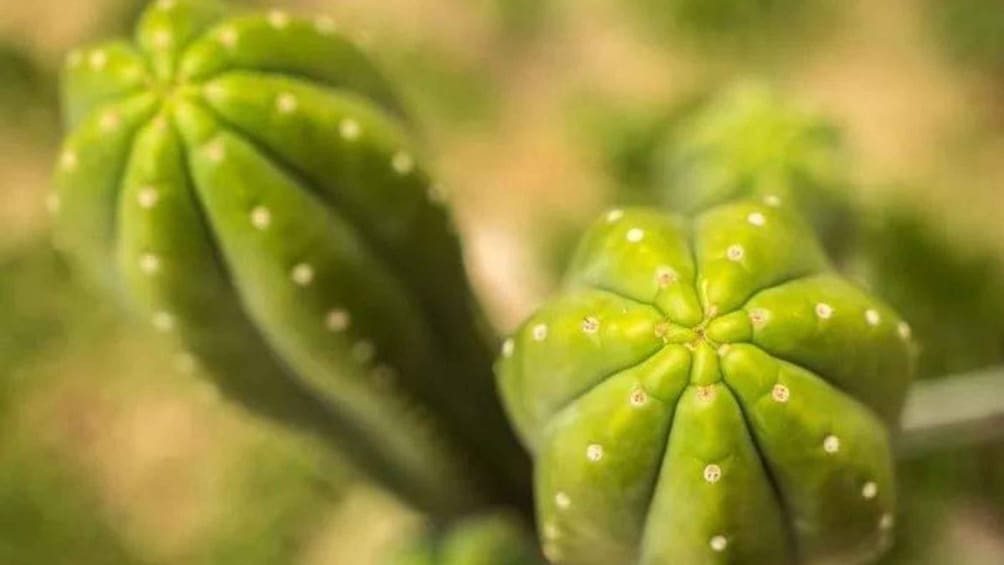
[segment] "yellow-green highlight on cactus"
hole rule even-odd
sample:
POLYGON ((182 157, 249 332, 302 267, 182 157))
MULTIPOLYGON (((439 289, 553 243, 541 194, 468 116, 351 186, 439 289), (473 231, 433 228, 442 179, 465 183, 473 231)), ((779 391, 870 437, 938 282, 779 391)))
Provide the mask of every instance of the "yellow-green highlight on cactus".
POLYGON ((422 167, 394 93, 366 55, 328 18, 301 19, 281 11, 230 16, 222 4, 205 0, 160 0, 146 8, 132 41, 113 41, 70 53, 63 77, 63 105, 68 132, 57 167, 53 207, 57 216, 56 242, 82 269, 162 333, 176 335, 186 366, 196 360, 227 394, 253 410, 335 441, 368 473, 421 508, 439 516, 469 511, 488 499, 504 504, 528 498, 529 462, 507 425, 491 373, 494 346, 486 335, 464 271, 460 246, 432 181, 422 167))
POLYGON ((706 564, 866 563, 883 552, 893 537, 895 498, 891 444, 913 370, 914 349, 908 325, 887 306, 841 278, 832 269, 811 229, 782 197, 771 194, 712 207, 692 220, 647 208, 609 210, 584 236, 560 293, 533 314, 503 346, 496 370, 508 413, 535 457, 535 485, 540 533, 545 553, 553 562, 576 564, 640 563, 645 565, 706 564))

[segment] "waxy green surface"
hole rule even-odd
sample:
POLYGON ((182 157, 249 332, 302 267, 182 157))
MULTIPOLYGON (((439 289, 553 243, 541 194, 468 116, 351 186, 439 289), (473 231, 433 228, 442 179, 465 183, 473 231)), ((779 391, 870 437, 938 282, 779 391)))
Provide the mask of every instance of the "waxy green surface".
POLYGON ((880 554, 891 541, 895 501, 890 441, 912 373, 913 348, 908 327, 891 309, 835 275, 809 228, 783 200, 776 198, 737 201, 709 209, 691 221, 650 209, 611 210, 586 233, 568 273, 563 291, 543 306, 504 344, 497 371, 508 412, 536 460, 535 482, 541 539, 548 557, 555 562, 577 564, 708 564, 863 563, 880 554))
POLYGON ((526 456, 508 429, 490 374, 492 348, 487 346, 464 272, 460 246, 428 176, 420 166, 395 97, 366 55, 327 18, 303 19, 278 11, 229 17, 219 3, 202 0, 162 0, 150 5, 139 22, 133 42, 115 41, 70 53, 63 79, 67 135, 56 175, 57 242, 82 268, 163 333, 177 335, 184 366, 197 361, 227 394, 255 411, 333 439, 369 473, 423 509, 439 515, 469 510, 483 497, 512 500, 528 488, 526 456))

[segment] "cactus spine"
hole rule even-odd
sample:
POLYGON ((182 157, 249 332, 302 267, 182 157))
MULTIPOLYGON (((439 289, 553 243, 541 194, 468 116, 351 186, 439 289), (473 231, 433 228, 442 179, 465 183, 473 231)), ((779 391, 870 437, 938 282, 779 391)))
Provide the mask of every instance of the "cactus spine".
POLYGON ((161 0, 146 9, 133 42, 117 41, 70 53, 64 77, 64 104, 68 133, 57 169, 58 243, 93 278, 118 295, 160 332, 172 334, 228 395, 254 411, 315 432, 344 448, 366 471, 421 508, 440 516, 469 511, 483 500, 522 502, 528 464, 497 403, 490 369, 492 353, 463 270, 460 247, 410 140, 399 102, 365 55, 339 32, 331 19, 300 19, 279 11, 232 17, 215 1, 161 0))

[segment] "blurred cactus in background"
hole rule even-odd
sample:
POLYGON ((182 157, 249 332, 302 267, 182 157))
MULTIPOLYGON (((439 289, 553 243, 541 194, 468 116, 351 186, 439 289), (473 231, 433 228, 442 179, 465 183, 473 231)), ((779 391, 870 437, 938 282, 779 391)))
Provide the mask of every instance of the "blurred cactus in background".
POLYGON ((1004 4, 996 0, 926 0, 927 8, 932 26, 942 39, 950 55, 965 63, 996 73, 1004 72, 1004 4))
POLYGON ((58 243, 88 273, 112 292, 126 292, 134 309, 160 332, 177 334, 187 354, 206 367, 224 392, 248 407, 336 442, 372 475, 420 507, 442 516, 466 511, 482 497, 504 503, 522 502, 523 455, 501 415, 490 375, 491 342, 482 325, 463 270, 460 247, 408 135, 400 104, 364 54, 337 31, 333 20, 293 18, 281 11, 225 19, 223 6, 213 2, 163 0, 150 5, 137 26, 137 47, 117 41, 70 53, 64 79, 64 109, 69 132, 57 172, 58 243))

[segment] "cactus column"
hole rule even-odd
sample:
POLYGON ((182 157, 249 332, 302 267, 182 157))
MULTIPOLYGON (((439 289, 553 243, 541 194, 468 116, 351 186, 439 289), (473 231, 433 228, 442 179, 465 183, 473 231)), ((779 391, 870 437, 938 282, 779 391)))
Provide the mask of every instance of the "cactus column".
POLYGON ((338 33, 330 19, 299 20, 279 11, 231 17, 214 1, 162 0, 148 7, 138 26, 134 43, 117 41, 70 53, 64 79, 64 107, 69 131, 57 170, 57 242, 83 269, 163 333, 175 334, 189 355, 199 360, 225 393, 255 411, 315 432, 337 443, 369 473, 423 509, 441 516, 469 511, 485 501, 524 504, 529 466, 499 407, 490 370, 492 353, 464 273, 460 246, 418 160, 394 94, 363 53, 338 33))
POLYGON ((881 553, 891 540, 895 501, 890 438, 897 426, 914 361, 909 327, 889 308, 835 275, 810 229, 777 194, 758 199, 738 200, 703 211, 693 222, 650 209, 611 210, 587 232, 570 269, 564 290, 532 316, 504 345, 497 371, 508 412, 536 460, 535 481, 540 534, 549 559, 578 565, 620 563, 663 564, 866 563, 881 553))

